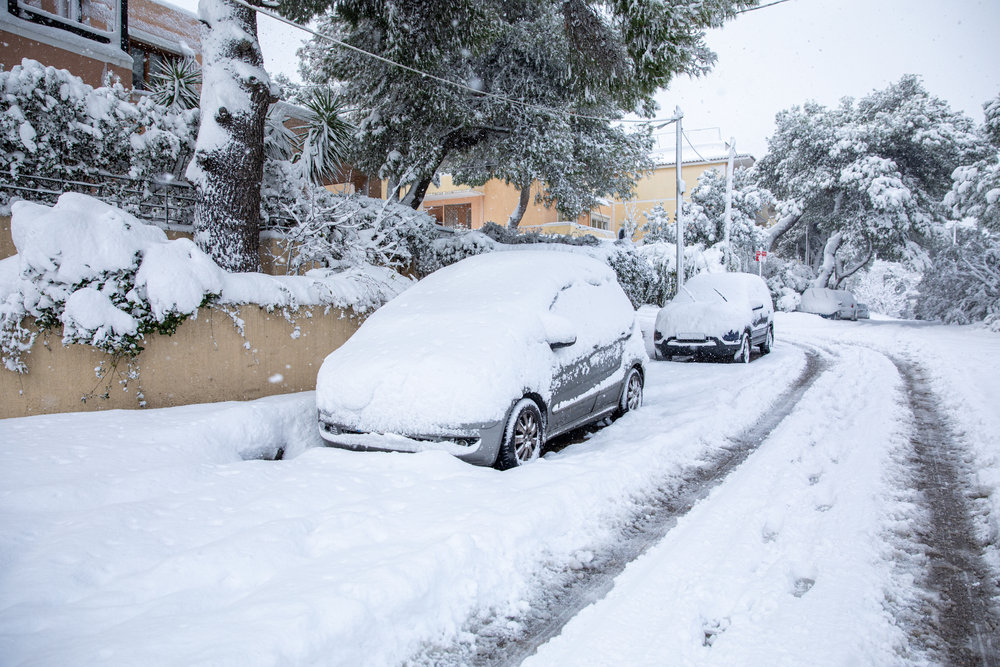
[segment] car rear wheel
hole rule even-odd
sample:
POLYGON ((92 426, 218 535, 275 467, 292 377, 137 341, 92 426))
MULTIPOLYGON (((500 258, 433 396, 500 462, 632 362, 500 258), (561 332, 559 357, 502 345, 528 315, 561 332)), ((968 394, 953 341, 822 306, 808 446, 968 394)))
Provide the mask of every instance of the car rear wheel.
POLYGON ((750 336, 744 332, 738 352, 734 355, 733 362, 736 363, 749 363, 750 359, 750 336))
POLYGON ((615 416, 621 416, 630 411, 638 408, 642 405, 643 391, 643 380, 642 375, 637 368, 633 368, 628 372, 619 402, 619 407, 615 416))
POLYGON ((760 344, 761 354, 769 354, 773 346, 773 327, 769 326, 766 334, 764 342, 760 344))
POLYGON ((544 424, 539 407, 533 400, 526 398, 518 402, 512 410, 506 425, 501 445, 495 465, 499 469, 504 470, 524 465, 533 461, 539 457, 544 440, 544 424))

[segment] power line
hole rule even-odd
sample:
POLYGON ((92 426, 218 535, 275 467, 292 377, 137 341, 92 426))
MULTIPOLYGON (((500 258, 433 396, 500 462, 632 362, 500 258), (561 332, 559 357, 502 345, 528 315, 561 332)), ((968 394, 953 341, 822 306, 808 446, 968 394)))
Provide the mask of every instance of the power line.
POLYGON ((498 94, 478 90, 466 84, 425 72, 365 50, 288 19, 272 11, 252 5, 244 0, 230 0, 231 2, 316 36, 338 46, 428 79, 470 92, 477 96, 503 101, 511 104, 554 114, 560 114, 579 119, 613 123, 613 122, 642 124, 669 123, 674 119, 658 119, 642 120, 620 119, 586 115, 511 98, 498 94))
POLYGON ((704 162, 708 162, 708 160, 701 155, 690 139, 687 133, 682 130, 682 135, 696 155, 704 162))

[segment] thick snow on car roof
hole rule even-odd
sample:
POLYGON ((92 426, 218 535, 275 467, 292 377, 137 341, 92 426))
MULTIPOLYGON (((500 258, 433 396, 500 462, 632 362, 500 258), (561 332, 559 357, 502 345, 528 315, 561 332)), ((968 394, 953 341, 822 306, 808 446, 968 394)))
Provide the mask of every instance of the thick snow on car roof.
POLYGON ((591 349, 597 342, 616 340, 631 331, 635 314, 610 268, 601 261, 576 253, 549 251, 509 251, 476 256, 435 272, 373 314, 346 344, 329 355, 317 376, 317 407, 343 425, 361 430, 394 431, 432 435, 473 422, 502 419, 513 398, 520 398, 526 390, 538 391, 547 399, 554 358, 547 341, 550 334, 570 331, 578 337, 574 349, 591 349), (585 328, 551 315, 550 308, 562 297, 571 313, 587 311, 601 314, 590 318, 585 328))

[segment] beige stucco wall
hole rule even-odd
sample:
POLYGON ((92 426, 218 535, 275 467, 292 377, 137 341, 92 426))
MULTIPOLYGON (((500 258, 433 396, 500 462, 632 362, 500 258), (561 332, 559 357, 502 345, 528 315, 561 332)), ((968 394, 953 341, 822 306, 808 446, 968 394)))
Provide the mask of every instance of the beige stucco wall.
POLYGON ((0 368, 0 418, 73 411, 139 407, 139 390, 149 408, 229 400, 248 400, 270 395, 315 389, 316 374, 327 354, 342 344, 356 329, 360 321, 349 312, 300 309, 288 322, 280 312, 269 313, 256 306, 244 306, 234 310, 243 321, 242 335, 228 314, 216 308, 202 308, 197 318, 185 321, 173 336, 147 335, 144 349, 132 363, 139 376, 123 385, 119 382, 127 377, 129 363, 123 358, 114 369, 110 356, 91 346, 76 344, 63 347, 59 332, 41 335, 24 358, 30 372, 19 374, 0 368), (98 377, 94 370, 104 364, 103 377, 98 377))

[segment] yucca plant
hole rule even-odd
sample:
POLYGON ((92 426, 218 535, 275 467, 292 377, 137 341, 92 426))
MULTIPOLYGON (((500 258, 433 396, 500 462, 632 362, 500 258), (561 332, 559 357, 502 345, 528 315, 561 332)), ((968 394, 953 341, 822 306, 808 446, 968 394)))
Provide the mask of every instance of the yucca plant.
POLYGON ((342 100, 329 89, 317 89, 303 105, 309 111, 308 130, 303 145, 299 163, 304 173, 313 183, 321 185, 328 179, 336 174, 341 164, 345 163, 353 138, 353 127, 341 118, 344 108, 342 100))
POLYGON ((153 73, 152 88, 152 95, 154 102, 167 107, 175 106, 182 109, 190 109, 198 107, 200 102, 201 68, 193 58, 167 59, 161 60, 157 72, 153 73))

